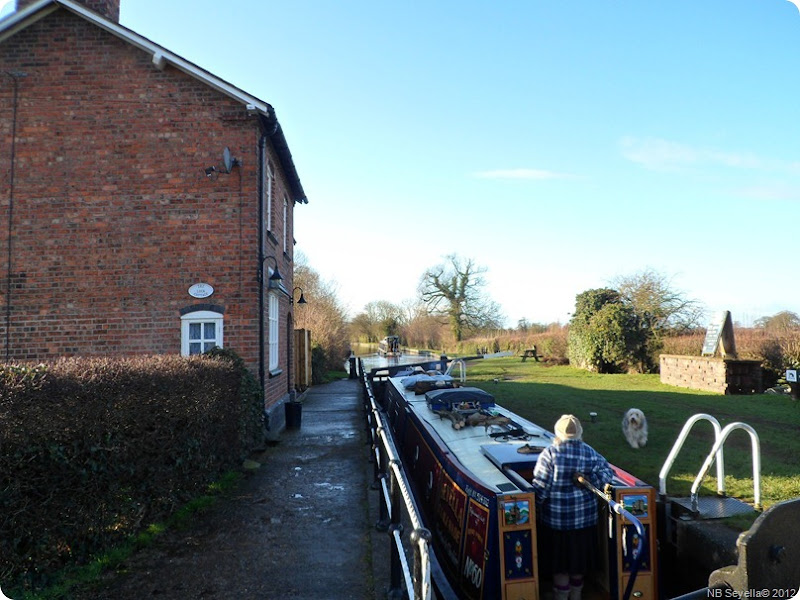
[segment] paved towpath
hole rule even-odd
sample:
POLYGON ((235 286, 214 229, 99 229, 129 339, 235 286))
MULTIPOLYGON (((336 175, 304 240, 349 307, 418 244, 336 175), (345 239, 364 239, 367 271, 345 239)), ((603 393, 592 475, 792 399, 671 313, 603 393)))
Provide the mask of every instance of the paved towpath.
POLYGON ((388 548, 388 536, 375 533, 377 492, 369 489, 371 476, 362 405, 363 390, 355 379, 311 387, 307 392, 303 403, 301 428, 282 432, 279 443, 267 449, 258 459, 261 464, 236 493, 199 517, 186 531, 171 533, 153 547, 135 555, 124 566, 124 572, 105 578, 100 589, 88 590, 74 597, 83 600, 150 598, 168 599, 371 600, 384 597, 388 581, 374 575, 385 567, 373 560, 373 549, 388 548))

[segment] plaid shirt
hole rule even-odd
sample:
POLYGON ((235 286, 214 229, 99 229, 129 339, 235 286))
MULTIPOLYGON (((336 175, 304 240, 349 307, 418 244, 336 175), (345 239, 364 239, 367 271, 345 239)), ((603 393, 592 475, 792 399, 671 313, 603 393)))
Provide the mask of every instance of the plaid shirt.
POLYGON ((584 528, 596 524, 598 513, 597 500, 594 494, 585 488, 574 483, 573 477, 576 472, 580 472, 597 487, 601 488, 613 479, 613 473, 606 459, 581 440, 565 440, 547 447, 539 456, 534 471, 532 484, 536 491, 536 499, 539 515, 544 523, 557 530, 570 530, 584 528))

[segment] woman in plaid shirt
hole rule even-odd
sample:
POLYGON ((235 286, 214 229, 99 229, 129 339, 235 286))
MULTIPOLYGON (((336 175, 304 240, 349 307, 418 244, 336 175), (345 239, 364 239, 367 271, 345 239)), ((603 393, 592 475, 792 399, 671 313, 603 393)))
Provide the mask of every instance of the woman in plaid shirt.
POLYGON ((539 535, 539 545, 547 550, 539 553, 541 566, 546 570, 553 569, 554 600, 580 600, 584 576, 591 566, 593 550, 596 545, 596 527, 598 515, 597 499, 592 492, 576 484, 574 480, 576 473, 582 473, 595 487, 602 488, 613 480, 613 473, 606 459, 582 440, 582 425, 574 415, 563 415, 555 425, 555 442, 540 453, 534 471, 532 483, 535 490, 538 515, 540 520, 539 535))

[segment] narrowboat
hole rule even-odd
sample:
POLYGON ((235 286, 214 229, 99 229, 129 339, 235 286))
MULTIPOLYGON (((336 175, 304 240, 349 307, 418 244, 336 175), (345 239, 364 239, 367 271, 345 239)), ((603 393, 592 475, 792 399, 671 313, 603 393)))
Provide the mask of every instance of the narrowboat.
MULTIPOLYGON (((387 416, 413 494, 431 537, 434 557, 432 569, 433 583, 440 597, 473 600, 537 600, 546 590, 547 575, 539 568, 538 557, 548 549, 538 547, 535 496, 530 482, 539 453, 555 440, 549 428, 524 419, 496 403, 493 396, 480 388, 465 386, 465 363, 454 360, 445 371, 445 360, 373 370, 367 379, 387 416), (458 364, 460 377, 453 377, 452 370, 458 364)), ((657 600, 658 582, 656 547, 656 489, 612 464, 615 477, 610 495, 596 490, 598 501, 597 569, 586 577, 583 598, 610 600, 657 600)))
POLYGON ((384 338, 378 343, 378 355, 385 357, 395 357, 401 355, 400 344, 400 338, 396 335, 392 335, 384 338))

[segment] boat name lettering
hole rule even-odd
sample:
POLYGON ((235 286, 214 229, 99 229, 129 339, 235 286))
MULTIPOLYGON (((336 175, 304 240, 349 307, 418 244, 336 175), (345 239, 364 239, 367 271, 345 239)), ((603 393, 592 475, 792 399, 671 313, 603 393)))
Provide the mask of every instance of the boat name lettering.
POLYGON ((461 530, 458 522, 450 515, 446 513, 442 513, 440 519, 442 528, 449 538, 455 541, 459 540, 461 536, 461 530))
POLYGON ((450 478, 446 477, 440 483, 438 505, 435 510, 436 520, 436 530, 446 549, 448 556, 452 561, 453 567, 457 569, 459 564, 458 555, 458 549, 461 543, 462 530, 466 508, 466 495, 450 478))
POLYGON ((455 486, 444 480, 441 491, 442 493, 441 498, 443 502, 457 512, 463 511, 463 496, 461 496, 455 486))
POLYGON ((487 541, 487 534, 489 510, 472 499, 468 506, 466 525, 462 574, 463 579, 474 585, 478 590, 482 589, 483 581, 483 572, 485 568, 488 554, 487 541))
POLYGON ((444 527, 438 525, 434 530, 435 535, 439 538, 445 551, 447 557, 455 568, 458 562, 458 557, 452 539, 443 531, 444 527))
POLYGON ((468 497, 472 498, 485 507, 490 507, 489 499, 484 495, 475 489, 470 485, 465 486, 465 491, 468 497))
POLYGON ((477 588, 481 588, 482 576, 482 569, 468 556, 467 556, 464 563, 464 571, 463 573, 467 580, 473 584, 477 588))
POLYGON ((480 512, 470 510, 470 516, 473 517, 482 524, 486 524, 486 515, 480 512))

